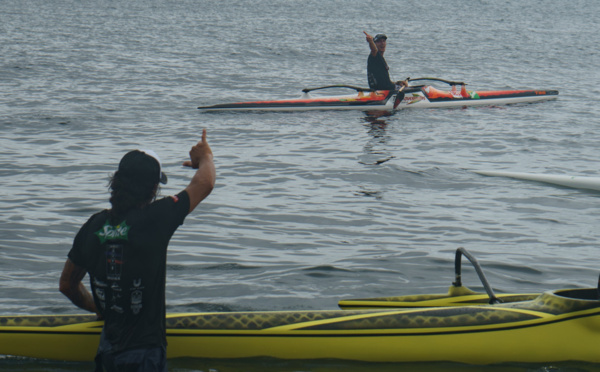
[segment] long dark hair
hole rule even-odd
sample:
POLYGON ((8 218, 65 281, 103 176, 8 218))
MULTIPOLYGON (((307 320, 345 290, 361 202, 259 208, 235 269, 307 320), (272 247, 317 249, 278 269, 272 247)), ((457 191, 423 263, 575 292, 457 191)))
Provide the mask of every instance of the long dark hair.
POLYGON ((116 171, 112 176, 109 183, 109 187, 111 190, 111 196, 109 200, 112 206, 111 213, 113 217, 123 217, 129 210, 140 208, 152 202, 155 198, 158 192, 158 181, 142 177, 134 177, 121 171, 116 171))

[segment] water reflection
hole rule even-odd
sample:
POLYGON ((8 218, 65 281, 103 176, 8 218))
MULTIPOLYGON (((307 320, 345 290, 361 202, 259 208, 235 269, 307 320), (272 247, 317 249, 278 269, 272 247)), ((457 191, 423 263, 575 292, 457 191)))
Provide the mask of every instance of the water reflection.
MULTIPOLYGON (((393 114, 379 111, 375 112, 367 112, 363 119, 365 122, 364 127, 366 128, 369 135, 367 143, 363 146, 363 152, 359 157, 358 163, 368 167, 377 167, 385 163, 394 158, 388 147, 387 143, 390 137, 386 130, 388 125, 386 118, 393 114)), ((382 199, 386 190, 376 183, 368 182, 360 182, 359 189, 356 193, 358 195, 382 199)), ((373 169, 368 171, 371 176, 371 181, 377 177, 378 170, 373 169)))
POLYGON ((366 122, 365 126, 369 135, 371 136, 370 140, 366 143, 363 149, 363 155, 359 161, 360 164, 371 165, 380 165, 394 158, 394 157, 387 149, 387 143, 389 136, 386 131, 387 126, 388 124, 386 119, 394 114, 386 111, 371 111, 366 113, 366 116, 362 119, 366 122))

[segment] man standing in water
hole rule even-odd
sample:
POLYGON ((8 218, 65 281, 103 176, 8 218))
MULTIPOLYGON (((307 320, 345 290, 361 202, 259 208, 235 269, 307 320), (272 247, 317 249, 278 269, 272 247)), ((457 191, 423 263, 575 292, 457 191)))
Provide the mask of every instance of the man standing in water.
POLYGON ((112 208, 94 214, 81 228, 75 238, 60 278, 60 291, 80 308, 96 313, 105 321, 96 358, 97 370, 118 371, 167 371, 166 363, 165 294, 167 246, 172 235, 199 203, 209 195, 214 187, 216 175, 212 151, 206 139, 205 129, 201 140, 189 151, 190 159, 182 165, 197 169, 187 187, 177 195, 155 200, 159 183, 167 183, 167 177, 162 171, 159 157, 151 150, 135 150, 124 155, 110 181, 111 196, 110 201, 112 208), (90 276, 91 293, 87 290, 82 281, 87 272, 90 276))
POLYGON ((373 37, 363 30, 370 48, 370 53, 368 58, 367 67, 368 81, 370 89, 379 90, 402 90, 409 85, 406 81, 399 81, 395 83, 392 82, 389 75, 389 68, 383 55, 386 49, 387 36, 383 34, 378 34, 373 37))

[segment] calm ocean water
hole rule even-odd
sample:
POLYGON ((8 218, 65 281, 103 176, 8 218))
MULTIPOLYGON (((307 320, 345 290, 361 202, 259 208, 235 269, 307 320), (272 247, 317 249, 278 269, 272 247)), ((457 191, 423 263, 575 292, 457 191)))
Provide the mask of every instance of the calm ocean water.
MULTIPOLYGON (((312 1, 74 1, 9 0, 0 2, 0 117, 0 314, 66 314, 80 311, 57 291, 59 275, 76 230, 92 213, 108 206, 107 181, 123 153, 135 148, 153 148, 160 155, 170 179, 161 194, 175 194, 187 185, 191 172, 180 165, 205 127, 215 155, 218 174, 217 188, 174 235, 168 256, 167 311, 335 309, 340 298, 445 292, 453 279, 454 249, 464 246, 478 258, 496 292, 536 292, 560 288, 593 286, 597 283, 600 204, 599 193, 476 175, 472 170, 500 170, 598 176, 599 107, 596 103, 600 66, 597 42, 600 4, 595 0, 569 1, 312 1), (196 106, 237 100, 299 96, 301 88, 335 84, 365 85, 368 48, 362 31, 388 34, 387 59, 394 79, 428 76, 467 81, 470 89, 534 88, 560 90, 559 100, 537 104, 462 109, 408 110, 375 120, 360 112, 260 113, 200 113, 196 106)), ((365 371, 408 370, 563 371, 600 370, 599 366, 577 364, 473 367, 446 364, 404 365, 364 365, 359 363, 217 362, 188 360, 171 362, 172 371, 365 371)), ((91 364, 0 358, 1 370, 85 371, 91 364)), ((465 284, 481 290, 473 270, 465 269, 465 284)))

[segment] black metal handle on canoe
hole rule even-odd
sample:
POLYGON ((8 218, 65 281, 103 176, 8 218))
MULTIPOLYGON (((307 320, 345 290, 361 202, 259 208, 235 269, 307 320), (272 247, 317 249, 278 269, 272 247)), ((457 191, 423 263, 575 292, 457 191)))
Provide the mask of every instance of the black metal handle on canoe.
POLYGON ((490 299, 489 303, 494 304, 501 303, 501 300, 496 297, 483 272, 478 262, 475 257, 470 254, 465 248, 461 247, 457 249, 455 259, 455 282, 451 283, 456 287, 462 286, 461 271, 461 255, 467 257, 474 267, 490 299))
POLYGON ((320 87, 314 88, 306 88, 302 90, 302 92, 307 93, 311 91, 323 89, 336 88, 347 88, 355 90, 359 92, 370 92, 375 91, 374 89, 358 87, 357 86, 345 85, 329 85, 327 86, 320 87))
POLYGON ((433 81, 437 81, 445 83, 452 86, 453 85, 467 85, 463 82, 451 81, 443 79, 438 78, 426 77, 422 77, 420 78, 414 78, 416 79, 409 78, 406 80, 411 81, 417 81, 424 80, 433 81))

